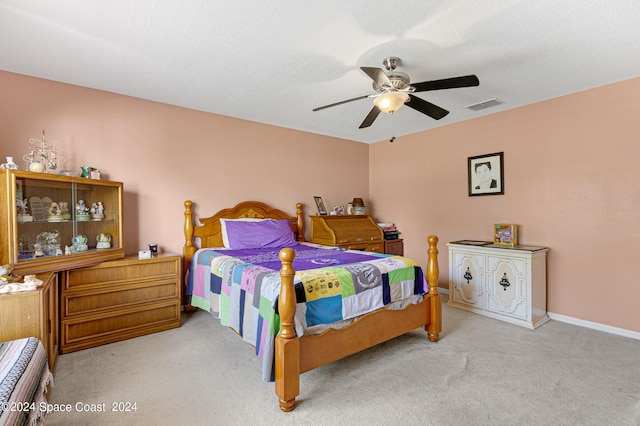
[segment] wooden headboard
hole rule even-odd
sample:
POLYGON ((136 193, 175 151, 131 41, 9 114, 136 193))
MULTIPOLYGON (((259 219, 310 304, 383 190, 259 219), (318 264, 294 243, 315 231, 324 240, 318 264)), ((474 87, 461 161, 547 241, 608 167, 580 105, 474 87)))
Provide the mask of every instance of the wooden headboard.
POLYGON ((301 203, 296 203, 296 216, 291 216, 278 209, 273 208, 264 203, 256 201, 241 202, 234 207, 224 209, 207 218, 198 219, 201 225, 194 227, 193 218, 193 201, 185 200, 184 224, 185 244, 183 250, 183 260, 184 270, 188 270, 192 258, 197 248, 224 247, 223 246, 221 227, 219 219, 256 218, 287 220, 291 223, 292 230, 297 241, 304 241, 304 223, 301 203), (199 238, 200 242, 199 247, 195 243, 195 238, 199 238))

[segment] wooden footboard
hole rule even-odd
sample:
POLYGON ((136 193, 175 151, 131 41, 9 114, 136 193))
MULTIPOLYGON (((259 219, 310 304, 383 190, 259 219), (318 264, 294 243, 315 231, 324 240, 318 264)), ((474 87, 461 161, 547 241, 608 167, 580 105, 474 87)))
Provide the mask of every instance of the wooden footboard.
POLYGON ((295 272, 292 265, 296 254, 291 248, 281 249, 280 258, 282 263, 281 276, 281 288, 278 307, 281 321, 281 330, 276 338, 275 361, 275 390, 278 397, 281 410, 290 412, 295 406, 295 399, 299 394, 299 374, 353 354, 408 332, 418 327, 424 326, 430 340, 437 341, 442 328, 442 306, 441 297, 437 289, 439 273, 438 260, 437 237, 432 235, 428 239, 428 263, 426 269, 429 292, 421 303, 410 306, 400 311, 380 310, 366 315, 343 329, 338 330, 330 329, 320 335, 298 338, 294 329, 295 301, 294 278, 295 272))

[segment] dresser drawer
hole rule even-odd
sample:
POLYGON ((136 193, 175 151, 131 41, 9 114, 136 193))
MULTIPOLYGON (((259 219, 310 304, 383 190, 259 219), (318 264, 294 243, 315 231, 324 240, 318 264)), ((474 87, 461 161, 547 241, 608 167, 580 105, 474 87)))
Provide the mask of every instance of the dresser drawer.
POLYGON ((379 235, 364 232, 360 232, 357 230, 350 230, 350 232, 343 232, 339 237, 335 237, 338 244, 351 243, 351 244, 366 243, 374 241, 382 241, 383 238, 379 235))
POLYGON ((179 299, 179 289, 176 285, 175 279, 165 279, 167 280, 152 281, 97 289, 89 291, 79 292, 70 292, 62 294, 61 303, 62 313, 65 318, 81 315, 90 314, 106 310, 111 310, 144 303, 149 303, 169 299, 179 299))
POLYGON ((337 246, 344 249, 365 251, 379 253, 384 253, 384 243, 354 243, 352 244, 338 244, 337 246))
POLYGON ((121 283, 125 281, 137 282, 142 279, 156 279, 163 276, 172 277, 179 276, 181 267, 180 264, 180 257, 176 256, 161 257, 161 256, 156 258, 140 260, 136 258, 126 258, 122 260, 101 263, 95 266, 67 271, 63 290, 71 291, 94 286, 97 284, 102 287, 117 283, 121 283))
POLYGON ((392 254, 400 256, 403 256, 403 240, 401 239, 397 239, 395 240, 385 240, 385 253, 388 254, 392 254))
POLYGON ((372 243, 368 244, 366 251, 378 253, 384 253, 384 243, 380 242, 381 243, 372 243))
POLYGON ((65 320, 61 322, 61 353, 66 353, 114 342, 140 336, 154 332, 180 327, 180 302, 176 300, 129 308, 116 311, 105 312, 87 317, 83 316, 65 320))

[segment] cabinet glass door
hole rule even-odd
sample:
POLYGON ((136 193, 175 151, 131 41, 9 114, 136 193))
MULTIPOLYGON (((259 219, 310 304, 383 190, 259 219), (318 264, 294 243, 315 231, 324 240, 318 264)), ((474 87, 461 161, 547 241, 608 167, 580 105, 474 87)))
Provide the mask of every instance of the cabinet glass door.
POLYGON ((122 206, 122 183, 20 171, 7 171, 8 175, 3 180, 3 192, 9 202, 6 209, 2 214, 2 223, 8 222, 2 245, 2 262, 12 264, 16 270, 27 270, 31 273, 66 269, 123 257, 122 206))
POLYGON ((73 239, 74 235, 72 211, 69 206, 73 206, 73 190, 71 182, 52 182, 29 178, 16 179, 16 198, 17 210, 18 262, 40 258, 63 255, 64 243, 73 239))

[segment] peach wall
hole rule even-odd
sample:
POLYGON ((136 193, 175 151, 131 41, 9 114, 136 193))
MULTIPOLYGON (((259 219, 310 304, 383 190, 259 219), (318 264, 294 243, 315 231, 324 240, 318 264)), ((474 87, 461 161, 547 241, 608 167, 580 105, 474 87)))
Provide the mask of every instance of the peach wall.
POLYGON ((640 286, 636 282, 636 259, 640 249, 640 229, 638 222, 640 207, 640 79, 634 79, 399 138, 394 143, 384 142, 373 144, 370 150, 370 199, 380 219, 396 222, 405 240, 405 254, 426 262, 425 241, 428 234, 439 235, 441 286, 448 286, 448 259, 447 242, 460 239, 491 239, 493 223, 514 223, 520 226, 521 244, 548 246, 548 310, 553 313, 640 332, 640 312, 635 305, 640 298, 640 286), (469 197, 467 186, 467 157, 504 151, 505 171, 505 195, 469 197))
POLYGON ((196 213, 206 214, 248 199, 262 200, 292 213, 296 202, 306 203, 307 213, 315 213, 313 195, 323 195, 327 207, 348 202, 355 196, 364 197, 376 219, 396 222, 405 241, 405 254, 426 263, 426 236, 433 233, 440 237, 441 286, 447 286, 448 268, 446 242, 462 238, 491 239, 491 227, 496 222, 519 223, 522 244, 549 246, 548 271, 548 308, 550 312, 639 332, 640 317, 633 303, 640 295, 640 286, 635 286, 634 256, 640 241, 636 218, 640 205, 640 168, 636 167, 640 152, 640 105, 640 78, 400 138, 392 144, 385 142, 369 145, 260 124, 114 94, 0 71, 0 158, 25 155, 29 138, 38 137, 44 128, 49 139, 59 140, 60 153, 68 159, 65 168, 77 169, 85 163, 99 168, 108 178, 125 182, 125 249, 130 254, 155 241, 166 251, 180 252, 182 245, 183 200, 189 198, 197 202, 196 213), (505 195, 478 197, 467 196, 467 157, 500 151, 505 153, 505 195), (252 153, 239 166, 237 159, 252 153), (210 184, 213 175, 219 184, 210 184))
POLYGON ((125 251, 135 253, 151 242, 157 242, 162 250, 181 253, 183 242, 183 203, 187 198, 196 202, 196 214, 208 215, 242 201, 253 200, 266 202, 293 215, 296 202, 304 202, 307 214, 316 214, 313 195, 323 196, 327 207, 348 202, 355 196, 368 197, 368 145, 211 114, 115 94, 0 71, 0 159, 9 156, 20 158, 28 152, 28 139, 40 137, 43 128, 48 140, 59 140, 59 153, 68 160, 62 167, 78 170, 82 164, 99 168, 107 179, 125 182, 125 251))

